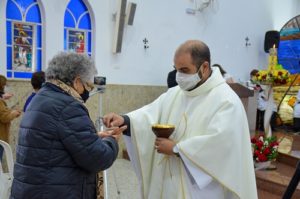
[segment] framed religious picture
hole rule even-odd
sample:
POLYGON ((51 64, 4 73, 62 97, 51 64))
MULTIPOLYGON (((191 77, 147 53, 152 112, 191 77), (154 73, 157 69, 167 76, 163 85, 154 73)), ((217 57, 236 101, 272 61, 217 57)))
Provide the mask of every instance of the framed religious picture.
POLYGON ((68 29, 67 34, 68 32, 68 37, 67 35, 68 41, 67 39, 68 48, 66 48, 70 51, 78 53, 86 53, 86 32, 84 31, 76 30, 72 29, 68 29))
POLYGON ((14 22, 13 25, 13 42, 12 55, 13 53, 12 62, 12 67, 13 71, 21 71, 26 72, 35 71, 34 62, 35 57, 33 53, 35 51, 33 43, 34 39, 35 25, 33 25, 29 23, 20 23, 14 22))

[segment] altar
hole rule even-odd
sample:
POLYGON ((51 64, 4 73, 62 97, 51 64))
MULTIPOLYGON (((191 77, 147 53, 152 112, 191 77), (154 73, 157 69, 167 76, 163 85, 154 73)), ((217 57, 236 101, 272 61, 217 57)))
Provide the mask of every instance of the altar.
POLYGON ((255 94, 254 90, 252 90, 248 88, 241 84, 237 83, 228 83, 229 85, 235 92, 240 98, 242 102, 246 112, 248 121, 249 128, 251 132, 255 130, 256 120, 256 111, 257 103, 255 94))

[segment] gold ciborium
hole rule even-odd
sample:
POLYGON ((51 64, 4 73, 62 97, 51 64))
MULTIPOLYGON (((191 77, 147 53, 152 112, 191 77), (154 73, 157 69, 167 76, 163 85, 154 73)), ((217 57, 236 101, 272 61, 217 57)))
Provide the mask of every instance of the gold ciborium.
POLYGON ((152 125, 152 130, 157 137, 165 138, 169 138, 170 135, 174 132, 175 128, 175 126, 174 125, 166 124, 156 124, 152 125))

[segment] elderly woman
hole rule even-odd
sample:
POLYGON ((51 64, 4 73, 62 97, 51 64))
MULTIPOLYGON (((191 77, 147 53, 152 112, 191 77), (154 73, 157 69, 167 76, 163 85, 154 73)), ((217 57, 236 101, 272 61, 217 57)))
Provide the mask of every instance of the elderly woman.
POLYGON ((112 165, 118 154, 118 145, 117 140, 121 133, 127 126, 116 128, 111 132, 101 132, 97 133, 93 123, 90 118, 88 111, 83 102, 85 102, 89 96, 89 91, 92 89, 91 82, 96 71, 93 61, 87 55, 71 53, 60 53, 53 58, 50 62, 46 72, 46 82, 33 99, 26 111, 20 125, 19 137, 12 189, 11 198, 50 199, 92 199, 96 198, 96 176, 97 172, 107 169, 112 165))

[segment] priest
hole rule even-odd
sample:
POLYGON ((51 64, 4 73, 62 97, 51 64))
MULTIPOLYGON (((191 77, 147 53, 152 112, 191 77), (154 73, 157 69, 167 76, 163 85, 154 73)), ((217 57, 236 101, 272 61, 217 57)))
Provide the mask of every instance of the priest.
POLYGON ((217 199, 257 199, 257 193, 247 118, 242 104, 239 98, 224 80, 218 68, 210 68, 210 51, 207 45, 201 41, 195 40, 189 40, 179 46, 175 53, 174 62, 177 71, 176 78, 178 86, 171 88, 152 103, 132 112, 121 116, 114 113, 107 114, 104 118, 104 123, 109 127, 126 125, 129 127, 124 136, 129 154, 140 183, 141 198, 148 199, 166 199, 170 198, 183 199, 191 198, 196 199, 200 198, 217 199), (152 124, 171 124, 175 126, 175 130, 169 138, 156 138, 151 129, 152 124))

